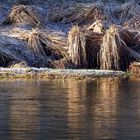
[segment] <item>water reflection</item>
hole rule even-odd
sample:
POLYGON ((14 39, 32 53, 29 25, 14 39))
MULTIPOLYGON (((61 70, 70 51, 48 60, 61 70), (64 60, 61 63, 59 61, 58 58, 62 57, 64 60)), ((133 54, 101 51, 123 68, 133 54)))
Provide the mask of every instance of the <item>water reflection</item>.
POLYGON ((31 83, 26 82, 28 83, 16 83, 11 86, 16 87, 16 91, 11 94, 10 107, 10 115, 9 117, 10 121, 11 135, 11 139, 16 140, 34 140, 38 139, 39 129, 39 114, 40 116, 39 107, 39 102, 38 98, 40 94, 40 88, 37 88, 41 85, 39 83, 29 82, 31 83), (29 94, 26 94, 27 93, 29 94))
POLYGON ((0 139, 5 140, 25 140, 63 139, 90 139, 139 139, 140 137, 140 82, 135 80, 114 80, 107 78, 109 79, 103 79, 91 81, 60 80, 42 81, 30 81, 0 82, 0 139))
POLYGON ((140 81, 134 80, 129 80, 131 81, 126 81, 122 82, 119 88, 119 92, 117 104, 117 118, 118 120, 116 126, 117 124, 117 129, 116 131, 118 140, 119 139, 140 139, 140 104, 140 81))
POLYGON ((119 88, 120 81, 118 80, 106 79, 102 79, 104 80, 100 80, 97 82, 98 84, 97 86, 98 96, 96 96, 96 103, 94 105, 94 130, 93 135, 94 133, 95 137, 101 138, 103 137, 109 139, 109 138, 114 139, 116 136, 116 132, 117 114, 117 104, 118 96, 117 96, 119 88))
POLYGON ((118 89, 119 85, 119 81, 117 80, 105 79, 103 80, 99 79, 101 80, 89 82, 85 81, 79 81, 81 82, 73 81, 74 82, 69 81, 68 86, 69 84, 68 101, 68 113, 69 125, 71 132, 69 133, 73 134, 72 138, 74 138, 78 137, 83 138, 83 136, 88 139, 99 138, 99 139, 103 137, 108 138, 113 138, 115 137, 116 127, 116 121, 115 123, 116 118, 116 114, 117 96, 116 96, 118 89))

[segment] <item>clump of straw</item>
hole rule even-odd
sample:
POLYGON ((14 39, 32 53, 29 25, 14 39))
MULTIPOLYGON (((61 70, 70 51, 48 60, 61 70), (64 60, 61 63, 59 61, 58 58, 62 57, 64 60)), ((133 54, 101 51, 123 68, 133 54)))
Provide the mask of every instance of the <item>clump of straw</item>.
POLYGON ((61 7, 57 9, 55 7, 55 9, 50 11, 48 15, 48 19, 51 21, 55 22, 68 23, 75 23, 79 25, 83 24, 92 23, 97 20, 101 20, 105 18, 103 10, 102 5, 97 5, 96 3, 87 5, 83 4, 85 5, 79 4, 78 3, 76 4, 66 8, 62 7, 61 7))
POLYGON ((48 67, 50 68, 61 69, 65 69, 74 68, 74 67, 71 61, 67 58, 63 58, 63 59, 51 61, 48 63, 48 67))
POLYGON ((100 53, 100 68, 103 69, 112 70, 110 69, 117 70, 125 70, 129 65, 131 61, 131 55, 130 55, 126 45, 120 37, 118 30, 118 28, 114 25, 115 26, 111 26, 106 32, 105 36, 103 38, 103 42, 101 46, 100 53))
POLYGON ((98 20, 96 21, 87 27, 86 26, 86 30, 90 30, 97 33, 103 33, 104 31, 104 26, 102 20, 98 20))
POLYGON ((28 33, 27 39, 28 45, 31 50, 33 50, 33 51, 36 55, 37 56, 38 56, 44 60, 44 63, 47 63, 50 59, 54 59, 55 60, 60 59, 67 56, 67 55, 64 49, 63 50, 63 45, 67 45, 62 41, 64 40, 61 40, 59 36, 49 35, 48 36, 47 32, 43 32, 36 29, 34 29, 29 35, 28 33))
POLYGON ((80 27, 76 26, 74 26, 69 33, 68 38, 69 53, 69 57, 70 57, 73 64, 78 68, 87 68, 88 64, 87 61, 86 46, 86 40, 83 32, 82 32, 80 27))
POLYGON ((38 15, 35 11, 31 6, 20 5, 17 5, 13 6, 9 14, 3 23, 4 24, 18 24, 27 25, 31 25, 33 27, 38 27, 41 23, 42 25, 42 20, 40 19, 38 15))
POLYGON ((98 68, 99 66, 99 61, 98 63, 99 58, 99 54, 100 46, 102 43, 103 33, 96 33, 91 31, 83 30, 79 27, 78 26, 74 26, 69 33, 68 38, 69 56, 72 62, 75 66, 77 68, 98 68))

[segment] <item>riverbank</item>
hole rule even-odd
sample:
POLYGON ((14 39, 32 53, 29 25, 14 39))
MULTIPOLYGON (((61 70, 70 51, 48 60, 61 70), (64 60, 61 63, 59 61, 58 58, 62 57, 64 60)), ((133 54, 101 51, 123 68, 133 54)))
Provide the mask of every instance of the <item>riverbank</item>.
POLYGON ((120 71, 104 70, 93 70, 79 69, 81 70, 75 69, 59 69, 41 68, 36 68, 30 67, 32 68, 0 68, 0 79, 90 79, 108 77, 118 77, 123 78, 127 77, 127 73, 125 72, 120 71))
POLYGON ((139 9, 140 7, 138 3, 129 1, 125 3, 113 2, 106 2, 101 0, 101 3, 100 1, 85 3, 65 3, 64 5, 50 6, 45 7, 41 5, 35 5, 23 3, 22 2, 15 5, 6 5, 5 3, 1 6, 0 13, 1 20, 0 21, 0 78, 11 78, 18 79, 16 78, 29 79, 33 78, 36 79, 61 78, 74 78, 76 79, 102 77, 127 77, 128 73, 118 71, 127 71, 132 63, 136 62, 140 63, 140 32, 139 28, 140 16, 139 9))

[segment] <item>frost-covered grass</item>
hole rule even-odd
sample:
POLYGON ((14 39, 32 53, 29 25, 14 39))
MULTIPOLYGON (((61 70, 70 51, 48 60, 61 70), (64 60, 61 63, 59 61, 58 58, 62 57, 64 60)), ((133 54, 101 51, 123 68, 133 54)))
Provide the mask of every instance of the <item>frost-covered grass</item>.
MULTIPOLYGON (((5 3, 10 3, 8 4, 16 3, 20 4, 18 3, 23 4, 41 4, 45 3, 48 4, 46 3, 51 4, 54 3, 52 4, 56 3, 60 4, 61 2, 61 4, 67 2, 80 2, 85 3, 98 1, 100 0, 4 0, 6 1, 0 0, 0 2, 5 3)), ((129 0, 102 0, 100 1, 110 2, 114 1, 113 2, 115 1, 118 2, 122 2, 122 3, 127 1, 129 0)))

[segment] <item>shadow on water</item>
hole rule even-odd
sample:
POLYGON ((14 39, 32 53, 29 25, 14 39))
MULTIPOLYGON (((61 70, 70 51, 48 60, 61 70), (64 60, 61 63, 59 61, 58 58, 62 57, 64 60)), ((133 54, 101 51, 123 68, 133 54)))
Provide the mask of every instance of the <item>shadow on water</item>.
POLYGON ((100 79, 92 81, 61 80, 39 81, 1 81, 0 84, 0 139, 5 140, 31 140, 72 139, 114 139, 140 139, 140 80, 114 80, 107 78, 109 79, 100 79))

